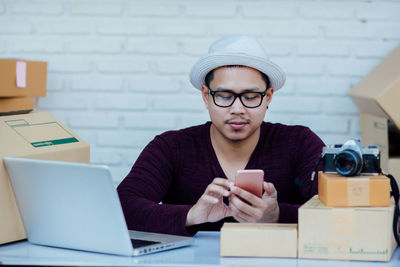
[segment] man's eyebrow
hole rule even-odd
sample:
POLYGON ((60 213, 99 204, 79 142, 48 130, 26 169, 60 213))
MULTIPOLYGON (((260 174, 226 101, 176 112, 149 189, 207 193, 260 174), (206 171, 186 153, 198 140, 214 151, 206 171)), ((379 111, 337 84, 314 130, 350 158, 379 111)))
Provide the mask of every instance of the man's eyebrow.
MULTIPOLYGON (((242 90, 242 92, 253 92, 258 91, 261 89, 258 87, 253 87, 249 88, 242 90)), ((223 91, 234 92, 234 90, 227 88, 222 87, 218 87, 214 90, 219 91, 223 91)))

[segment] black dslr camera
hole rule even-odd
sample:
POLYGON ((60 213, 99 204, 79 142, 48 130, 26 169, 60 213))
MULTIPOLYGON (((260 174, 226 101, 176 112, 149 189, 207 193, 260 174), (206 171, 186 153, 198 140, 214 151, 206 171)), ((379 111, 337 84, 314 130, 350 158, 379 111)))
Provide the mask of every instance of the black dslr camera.
POLYGON ((329 145, 323 148, 322 156, 323 160, 323 172, 332 173, 337 173, 343 176, 372 175, 377 175, 381 172, 380 163, 380 152, 378 146, 373 146, 363 147, 359 140, 351 139, 340 145, 329 145))

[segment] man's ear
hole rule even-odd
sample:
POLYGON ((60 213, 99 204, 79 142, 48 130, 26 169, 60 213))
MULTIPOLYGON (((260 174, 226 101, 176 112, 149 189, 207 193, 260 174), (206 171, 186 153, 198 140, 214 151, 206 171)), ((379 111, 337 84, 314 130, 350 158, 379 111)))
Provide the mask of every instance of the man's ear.
POLYGON ((206 108, 208 109, 209 97, 208 89, 203 83, 201 90, 203 100, 206 108))
POLYGON ((269 87, 266 93, 267 101, 267 105, 268 107, 272 99, 273 93, 274 95, 274 91, 273 87, 269 87))

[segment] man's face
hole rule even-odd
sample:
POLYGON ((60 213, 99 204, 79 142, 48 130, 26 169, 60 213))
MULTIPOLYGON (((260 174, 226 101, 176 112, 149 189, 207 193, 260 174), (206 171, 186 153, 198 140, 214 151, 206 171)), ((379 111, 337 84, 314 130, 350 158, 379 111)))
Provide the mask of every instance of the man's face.
POLYGON ((220 107, 215 104, 212 97, 209 93, 209 89, 213 91, 231 91, 238 94, 245 92, 264 92, 266 89, 266 84, 259 71, 248 67, 221 67, 214 70, 214 78, 210 83, 210 89, 203 84, 202 91, 203 99, 209 112, 211 120, 217 132, 227 139, 235 142, 245 140, 257 132, 264 118, 268 106, 272 98, 273 88, 269 88, 265 97, 264 97, 260 106, 255 108, 248 108, 243 105, 238 97, 230 107, 220 107))

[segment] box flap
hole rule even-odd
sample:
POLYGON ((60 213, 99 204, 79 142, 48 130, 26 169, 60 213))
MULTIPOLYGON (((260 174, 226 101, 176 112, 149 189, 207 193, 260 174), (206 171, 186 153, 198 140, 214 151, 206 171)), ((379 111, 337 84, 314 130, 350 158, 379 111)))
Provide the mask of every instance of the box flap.
MULTIPOLYGON (((400 130, 400 74, 400 67, 396 70, 398 71, 398 75, 397 79, 392 82, 380 96, 378 99, 378 102, 383 111, 387 114, 388 118, 394 123, 396 127, 400 130)), ((399 59, 399 63, 400 61, 400 57, 399 59)))
POLYGON ((360 113, 366 113, 381 117, 388 119, 389 119, 389 115, 385 113, 380 105, 376 100, 377 99, 370 98, 363 96, 356 96, 349 93, 354 103, 356 104, 360 111, 360 113))
POLYGON ((325 206, 320 199, 318 195, 315 195, 314 197, 310 199, 298 209, 300 214, 300 208, 302 211, 307 210, 319 210, 325 212, 331 212, 333 209, 335 212, 339 211, 339 212, 343 211, 352 212, 374 212, 378 211, 381 212, 385 212, 389 214, 394 210, 394 203, 391 199, 391 203, 390 206, 374 207, 333 207, 325 206))
POLYGON ((377 66, 356 84, 348 93, 348 94, 353 100, 359 108, 361 112, 363 112, 379 116, 384 116, 391 119, 400 129, 400 106, 396 102, 400 95, 400 46, 395 49, 377 66))
POLYGON ((45 153, 51 151, 56 151, 65 150, 65 145, 69 145, 70 148, 87 147, 88 145, 75 134, 71 131, 61 122, 48 113, 43 112, 25 115, 5 116, 0 118, 0 132, 5 138, 0 138, 0 147, 2 148, 0 152, 0 157, 5 156, 15 156, 45 153))

